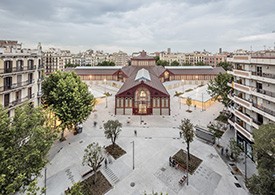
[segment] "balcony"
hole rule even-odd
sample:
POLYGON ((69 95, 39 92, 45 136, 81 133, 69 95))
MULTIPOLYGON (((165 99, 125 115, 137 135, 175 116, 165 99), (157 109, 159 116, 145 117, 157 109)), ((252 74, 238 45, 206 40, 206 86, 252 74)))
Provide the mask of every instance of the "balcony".
POLYGON ((251 94, 266 100, 271 101, 275 103, 275 92, 269 91, 263 89, 259 89, 253 88, 252 87, 251 94))
POLYGON ((44 69, 44 65, 43 64, 39 64, 41 65, 38 65, 38 69, 44 69))
POLYGON ((13 67, 8 69, 4 68, 5 69, 0 69, 0 76, 6 75, 10 75, 15 73, 24 72, 30 72, 35 70, 36 68, 36 66, 34 65, 32 66, 17 67, 13 67))
POLYGON ((38 82, 42 82, 44 79, 44 77, 40 77, 38 80, 38 82))
POLYGON ((243 70, 234 69, 233 71, 233 75, 235 76, 247 78, 250 78, 251 74, 251 72, 243 70))
POLYGON ((247 100, 243 99, 239 97, 235 96, 234 98, 235 102, 244 107, 250 110, 251 110, 252 106, 252 103, 247 100))
POLYGON ((250 93, 250 87, 244 85, 239 83, 233 83, 233 88, 239 91, 246 93, 250 93))
POLYGON ((248 116, 241 112, 237 110, 235 110, 235 116, 239 117, 239 118, 245 122, 250 125, 252 123, 252 119, 248 116))
POLYGON ((265 82, 267 82, 275 84, 275 74, 268 73, 256 72, 252 72, 252 74, 251 78, 257 80, 265 82))
POLYGON ((270 120, 275 121, 275 111, 265 107, 264 106, 253 103, 253 108, 252 108, 254 112, 256 112, 264 116, 265 117, 269 118, 270 120))
POLYGON ((235 123, 235 129, 244 136, 252 142, 254 142, 252 134, 240 125, 237 123, 235 123))
POLYGON ((7 92, 21 88, 25 87, 34 83, 34 80, 27 80, 27 81, 16 83, 15 83, 11 85, 7 85, 0 87, 0 93, 7 92))
POLYGON ((229 117, 228 122, 231 126, 235 127, 235 122, 231 117, 230 119, 229 117))
POLYGON ((37 93, 37 97, 41 97, 43 95, 42 91, 38 91, 37 93))
POLYGON ((9 103, 5 102, 4 103, 4 108, 9 109, 11 109, 18 105, 20 105, 28 101, 34 97, 34 94, 30 94, 23 98, 20 98, 9 103))

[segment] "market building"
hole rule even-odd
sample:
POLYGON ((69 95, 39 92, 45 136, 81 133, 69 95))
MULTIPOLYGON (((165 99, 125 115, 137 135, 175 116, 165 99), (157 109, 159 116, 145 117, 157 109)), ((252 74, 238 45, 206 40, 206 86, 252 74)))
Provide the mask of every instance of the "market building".
POLYGON ((82 80, 87 81, 103 82, 112 81, 118 81, 123 83, 115 96, 115 114, 122 115, 170 115, 170 96, 166 88, 163 84, 163 82, 178 80, 182 85, 187 84, 206 84, 210 79, 214 79, 217 74, 224 71, 221 67, 201 66, 192 66, 164 67, 156 65, 154 57, 148 56, 144 50, 139 55, 131 58, 131 65, 122 67, 118 66, 110 67, 77 67, 73 70, 80 76, 82 80))

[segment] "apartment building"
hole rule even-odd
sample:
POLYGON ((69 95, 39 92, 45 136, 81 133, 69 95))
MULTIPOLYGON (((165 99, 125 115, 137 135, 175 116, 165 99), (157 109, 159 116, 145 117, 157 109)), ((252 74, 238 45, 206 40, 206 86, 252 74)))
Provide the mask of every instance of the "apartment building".
POLYGON ((58 70, 64 71, 63 70, 65 69, 65 65, 68 64, 72 63, 72 59, 71 52, 68 50, 62 50, 55 48, 49 48, 47 51, 43 52, 42 60, 44 65, 45 65, 45 74, 49 74, 58 70))
POLYGON ((129 64, 130 58, 127 53, 120 51, 118 52, 114 52, 114 53, 110 55, 110 61, 113 61, 114 62, 116 66, 127 66, 129 64))
POLYGON ((235 129, 236 140, 252 159, 252 150, 253 138, 252 134, 254 129, 258 129, 260 125, 275 122, 275 50, 271 51, 266 51, 258 52, 248 55, 235 55, 227 60, 233 64, 233 70, 228 72, 233 75, 234 79, 229 85, 233 88, 228 97, 233 101, 229 109, 232 114, 228 121, 231 127, 235 129))
POLYGON ((38 45, 37 49, 23 49, 21 44, 16 41, 12 41, 0 40, 0 103, 8 112, 9 116, 14 116, 14 109, 24 103, 32 103, 35 107, 41 103, 41 98, 42 94, 41 89, 41 83, 43 80, 44 69, 41 58, 42 54, 42 48, 40 44, 38 45))

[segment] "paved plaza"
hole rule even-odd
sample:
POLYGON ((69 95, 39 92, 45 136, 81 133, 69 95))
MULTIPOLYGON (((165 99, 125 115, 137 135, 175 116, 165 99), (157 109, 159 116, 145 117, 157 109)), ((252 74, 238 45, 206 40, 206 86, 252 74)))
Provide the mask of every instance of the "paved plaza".
MULTIPOLYGON (((101 167, 101 171, 113 186, 113 188, 106 195, 137 195, 154 192, 166 192, 170 195, 183 194, 203 194, 208 195, 232 194, 236 195, 247 194, 246 190, 236 187, 235 183, 239 183, 231 173, 227 164, 223 161, 214 147, 195 138, 190 147, 190 152, 196 156, 203 160, 199 167, 189 178, 189 186, 181 185, 178 183, 184 172, 169 166, 169 156, 173 155, 180 149, 186 149, 186 144, 179 137, 179 131, 177 128, 182 118, 189 118, 194 125, 207 126, 208 123, 216 118, 223 107, 220 103, 216 103, 205 111, 193 108, 191 113, 186 112, 188 107, 182 104, 180 107, 177 97, 173 97, 175 89, 169 91, 171 98, 171 116, 114 116, 114 96, 116 88, 102 85, 92 86, 98 91, 107 90, 114 95, 108 98, 108 109, 106 107, 104 98, 96 107, 96 112, 92 113, 83 125, 83 132, 75 136, 70 132, 66 132, 66 136, 67 140, 63 142, 56 142, 50 151, 48 157, 50 161, 47 166, 47 195, 53 195, 64 194, 64 190, 71 186, 75 182, 80 181, 83 174, 90 169, 86 166, 82 166, 82 161, 84 150, 88 144, 95 142, 107 146, 111 144, 110 140, 105 138, 102 126, 103 123, 110 119, 118 119, 123 125, 121 133, 116 143, 124 149, 127 153, 116 160, 112 159, 112 164, 108 164, 108 168, 101 167), (135 165, 133 170, 133 146, 132 141, 134 141, 135 151, 134 161, 135 165), (92 126, 94 121, 98 123, 96 127, 92 126), (134 135, 134 130, 137 130, 137 136, 134 135), (135 183, 133 187, 129 184, 135 183)), ((40 186, 44 186, 44 176, 39 181, 40 186)), ((185 90, 189 87, 185 85, 185 90)))

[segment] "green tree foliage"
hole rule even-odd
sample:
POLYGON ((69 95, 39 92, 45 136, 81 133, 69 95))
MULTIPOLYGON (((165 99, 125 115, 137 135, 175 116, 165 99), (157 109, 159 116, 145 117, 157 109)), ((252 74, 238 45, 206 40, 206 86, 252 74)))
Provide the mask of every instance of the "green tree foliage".
POLYGON ((95 101, 94 97, 90 93, 86 84, 79 79, 81 78, 73 72, 62 72, 58 71, 53 73, 44 81, 42 85, 43 93, 43 100, 45 105, 51 106, 55 114, 61 122, 61 126, 62 130, 61 137, 62 141, 64 138, 64 132, 65 128, 71 129, 71 128, 76 126, 77 123, 82 123, 89 115, 92 110, 95 101))
POLYGON ((253 194, 266 195, 270 195, 275 194, 275 175, 274 177, 275 169, 275 124, 267 124, 262 126, 258 129, 253 130, 254 145, 253 150, 255 157, 256 155, 257 163, 258 175, 254 175, 250 178, 249 178, 247 182, 247 186, 251 193, 253 194))
POLYGON ((100 167, 102 162, 103 162, 104 158, 104 148, 102 147, 97 143, 93 142, 93 143, 88 145, 86 149, 84 150, 84 154, 82 163, 83 167, 85 165, 89 166, 94 173, 95 174, 94 181, 93 181, 95 185, 97 178, 97 171, 100 167))
POLYGON ((195 64, 198 66, 208 66, 210 64, 206 64, 202 61, 200 61, 195 64))
POLYGON ((66 195, 84 195, 82 188, 82 186, 80 182, 76 182, 78 183, 74 183, 73 186, 66 191, 65 192, 66 195))
POLYGON ((104 128, 105 137, 108 139, 111 139, 112 144, 114 145, 116 140, 118 136, 121 131, 122 124, 117 120, 108 120, 107 122, 103 124, 104 128))
POLYGON ((221 62, 217 64, 217 66, 221 67, 225 70, 227 71, 228 70, 232 70, 232 64, 228 62, 221 62))
POLYGON ((105 61, 98 63, 97 66, 115 66, 115 63, 111 61, 105 61))
POLYGON ((47 163, 45 156, 48 152, 55 138, 55 134, 52 129, 48 127, 45 123, 48 119, 44 111, 40 108, 34 108, 28 104, 27 104, 20 107, 16 108, 14 117, 12 121, 7 115, 6 111, 0 105, 0 179, 0 194, 13 194, 20 190, 25 190, 27 185, 34 184, 35 179, 39 175, 41 170, 47 163))
POLYGON ((215 78, 214 80, 210 80, 210 81, 208 84, 208 90, 209 94, 217 100, 221 102, 226 107, 228 107, 230 100, 228 97, 229 92, 231 89, 232 88, 227 85, 228 82, 231 82, 232 78, 233 78, 232 75, 225 73, 219 73, 215 78))
POLYGON ((69 63, 65 65, 65 68, 70 67, 76 67, 81 65, 77 64, 73 64, 69 63))
POLYGON ((159 66, 169 66, 169 62, 165 60, 158 60, 156 64, 159 66))
POLYGON ((188 110, 190 110, 190 106, 192 105, 192 100, 189 96, 186 100, 186 105, 188 106, 188 110))
POLYGON ((179 129, 182 133, 184 139, 187 145, 188 158, 190 161, 190 155, 189 151, 190 147, 190 143, 193 141, 194 135, 194 129, 193 124, 189 121, 191 120, 184 118, 186 119, 181 120, 181 125, 180 123, 179 129))
POLYGON ((231 152, 231 157, 236 161, 237 161, 240 154, 241 154, 242 150, 239 146, 234 138, 231 138, 229 142, 229 148, 231 152))
POLYGON ((170 66, 180 66, 180 63, 178 61, 175 61, 171 62, 170 66))
POLYGON ((183 94, 185 93, 181 92, 175 91, 174 97, 178 97, 182 95, 183 94))

